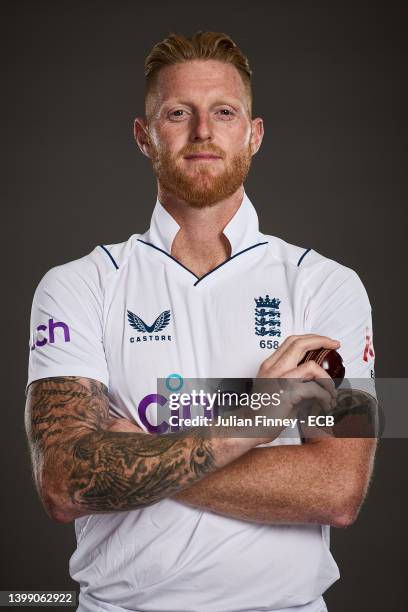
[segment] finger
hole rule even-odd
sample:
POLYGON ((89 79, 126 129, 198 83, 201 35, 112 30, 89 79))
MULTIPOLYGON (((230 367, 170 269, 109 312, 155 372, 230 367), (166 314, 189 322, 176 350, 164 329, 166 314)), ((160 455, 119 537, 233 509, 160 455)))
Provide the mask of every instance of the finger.
POLYGON ((273 365, 286 354, 291 349, 295 347, 299 347, 299 351, 303 351, 305 355, 306 351, 321 347, 326 348, 337 348, 341 345, 338 341, 326 336, 314 334, 305 334, 303 335, 293 335, 288 337, 277 350, 264 361, 263 364, 266 368, 273 365))
POLYGON ((296 378, 303 381, 308 381, 313 380, 327 391, 333 398, 337 398, 337 391, 333 380, 329 374, 320 366, 315 361, 311 360, 293 369, 285 374, 285 378, 296 378))
POLYGON ((262 369, 267 370, 272 368, 277 369, 273 376, 281 377, 286 372, 295 368, 305 355, 308 350, 312 350, 320 348, 337 349, 340 345, 339 341, 330 338, 326 336, 314 335, 306 335, 304 336, 299 336, 286 347, 285 351, 278 355, 274 354, 262 363, 262 369))
POLYGON ((306 400, 312 403, 312 407, 318 404, 326 413, 330 412, 334 405, 335 401, 330 393, 324 389, 324 388, 313 381, 308 381, 310 382, 295 383, 291 389, 291 400, 295 407, 302 403, 306 400))
POLYGON ((261 366, 269 367, 275 363, 283 354, 292 343, 296 341, 299 336, 295 335, 290 336, 286 337, 282 344, 268 357, 264 360, 261 366))

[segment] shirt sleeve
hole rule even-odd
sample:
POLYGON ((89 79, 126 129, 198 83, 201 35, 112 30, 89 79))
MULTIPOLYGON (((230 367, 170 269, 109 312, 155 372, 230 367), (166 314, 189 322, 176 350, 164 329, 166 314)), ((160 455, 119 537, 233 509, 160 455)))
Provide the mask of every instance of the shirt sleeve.
POLYGON ((102 292, 98 285, 97 276, 92 269, 93 264, 78 260, 49 270, 36 289, 32 305, 30 329, 28 379, 27 386, 35 380, 49 377, 78 376, 96 379, 107 386, 109 382, 108 370, 103 343, 103 311, 102 292))
POLYGON ((374 370, 375 356, 373 342, 372 315, 370 302, 366 291, 358 275, 352 269, 341 266, 328 274, 311 300, 309 324, 309 332, 328 336, 339 341, 341 345, 338 351, 342 357, 345 369, 345 376, 351 387, 368 392, 375 397, 374 370))

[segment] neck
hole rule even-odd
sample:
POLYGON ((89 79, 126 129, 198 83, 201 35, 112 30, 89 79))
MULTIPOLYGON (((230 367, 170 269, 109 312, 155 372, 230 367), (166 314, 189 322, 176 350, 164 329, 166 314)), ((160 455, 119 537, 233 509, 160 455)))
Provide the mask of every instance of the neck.
POLYGON ((205 274, 226 260, 231 255, 231 246, 223 231, 225 227, 232 218, 242 203, 244 192, 243 185, 231 196, 212 205, 202 208, 193 206, 187 202, 179 199, 163 190, 159 186, 158 195, 159 200, 163 206, 181 227, 172 244, 171 255, 192 271, 199 277, 205 274))

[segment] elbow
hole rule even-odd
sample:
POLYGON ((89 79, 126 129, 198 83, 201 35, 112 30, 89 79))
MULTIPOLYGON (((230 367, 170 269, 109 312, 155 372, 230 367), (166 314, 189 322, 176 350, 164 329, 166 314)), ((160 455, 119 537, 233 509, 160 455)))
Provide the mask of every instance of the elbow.
POLYGON ((35 465, 33 469, 33 478, 36 491, 40 501, 48 517, 53 521, 57 523, 71 523, 77 518, 86 514, 90 514, 90 512, 79 512, 70 499, 67 492, 68 488, 64 478, 54 469, 53 471, 43 464, 41 465, 35 465))
POLYGON ((46 508, 46 511, 48 515, 54 522, 61 523, 70 523, 74 521, 74 517, 73 516, 68 514, 65 510, 58 508, 46 508))
POLYGON ((343 512, 339 512, 333 515, 330 522, 331 526, 338 528, 346 528, 352 525, 356 520, 358 514, 358 510, 356 511, 349 509, 344 509, 343 512))
POLYGON ((363 494, 361 489, 356 488, 349 491, 343 490, 341 494, 333 501, 331 507, 330 520, 329 524, 334 527, 341 528, 348 528, 356 522, 363 500, 363 494))
POLYGON ((49 503, 45 504, 44 505, 46 512, 50 518, 52 520, 57 523, 72 523, 78 515, 75 515, 62 505, 52 504, 49 503))
POLYGON ((42 500, 44 508, 46 512, 50 519, 57 523, 70 523, 74 521, 75 517, 72 513, 69 512, 67 508, 62 505, 51 502, 47 495, 47 499, 42 500))
POLYGON ((39 492, 40 498, 45 511, 50 519, 57 523, 69 523, 74 521, 78 516, 78 514, 75 515, 69 508, 69 504, 62 502, 61 496, 55 493, 49 488, 43 486, 39 492))

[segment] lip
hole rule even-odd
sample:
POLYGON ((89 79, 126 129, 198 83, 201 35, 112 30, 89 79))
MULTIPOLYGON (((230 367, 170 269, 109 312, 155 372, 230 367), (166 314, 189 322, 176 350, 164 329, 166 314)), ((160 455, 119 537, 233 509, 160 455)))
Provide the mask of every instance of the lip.
POLYGON ((193 154, 185 156, 184 159, 191 160, 208 160, 221 159, 221 157, 213 154, 199 153, 201 154, 193 154))

